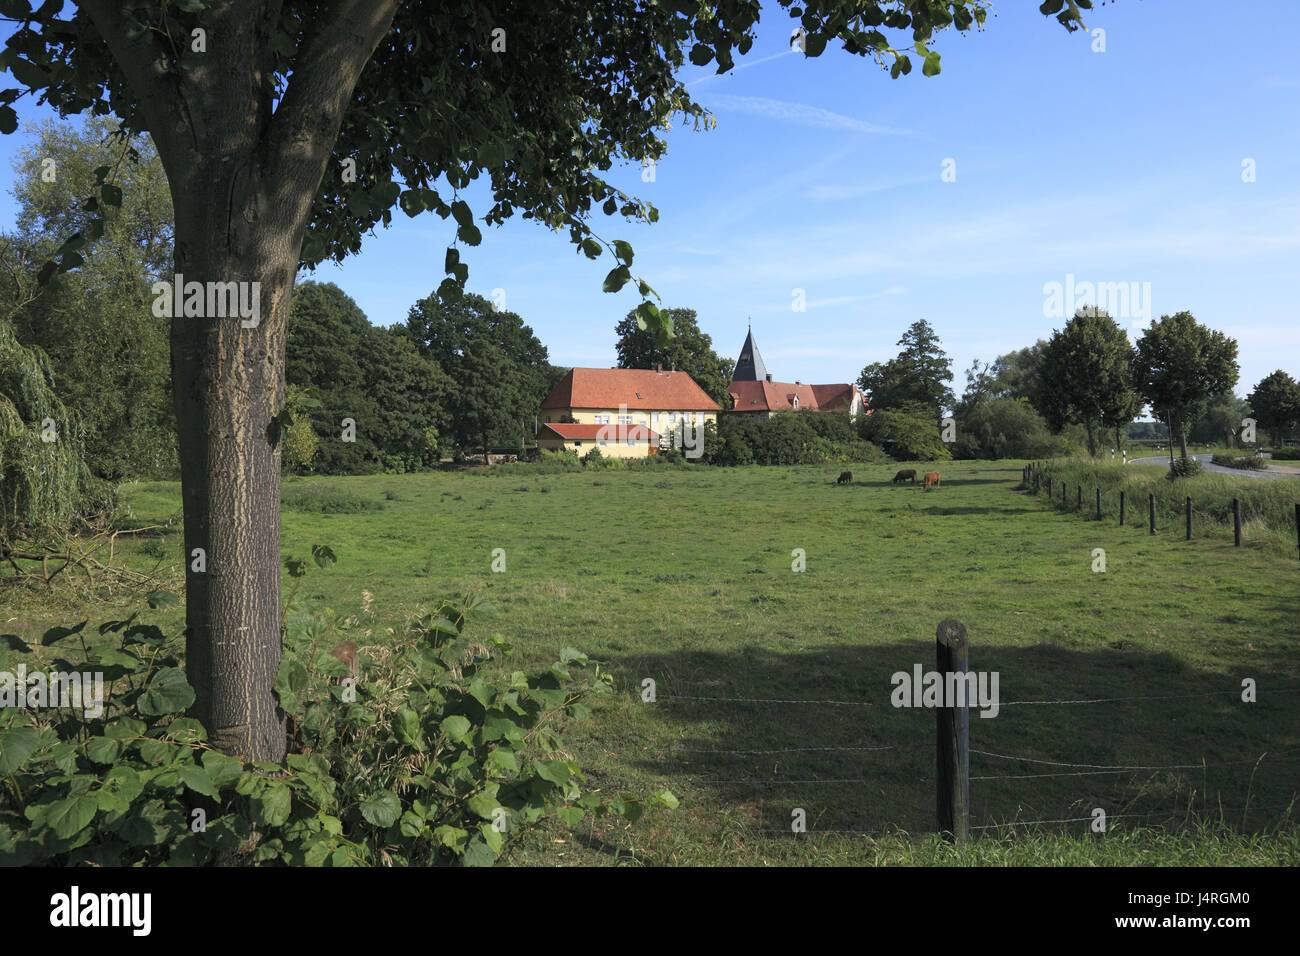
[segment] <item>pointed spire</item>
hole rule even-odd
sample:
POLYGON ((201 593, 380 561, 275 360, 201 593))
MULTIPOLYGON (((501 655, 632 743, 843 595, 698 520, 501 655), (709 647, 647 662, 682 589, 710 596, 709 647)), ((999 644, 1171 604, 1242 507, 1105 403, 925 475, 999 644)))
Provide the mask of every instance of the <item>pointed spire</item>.
POLYGON ((733 381, 763 381, 766 376, 766 370, 764 364, 753 340, 751 327, 742 348, 733 375, 733 381))

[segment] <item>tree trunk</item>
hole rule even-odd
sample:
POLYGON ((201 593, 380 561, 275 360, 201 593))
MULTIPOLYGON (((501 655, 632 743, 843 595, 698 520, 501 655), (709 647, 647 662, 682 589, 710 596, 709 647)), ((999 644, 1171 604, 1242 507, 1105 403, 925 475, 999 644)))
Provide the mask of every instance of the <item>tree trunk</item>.
POLYGON ((1085 424, 1087 435, 1087 439, 1089 454, 1090 458, 1096 458, 1097 454, 1096 450, 1095 425, 1091 419, 1086 419, 1085 424))
MULTIPOLYGON (((285 727, 271 690, 282 653, 279 550, 280 436, 273 417, 285 404, 284 349, 298 246, 275 219, 229 237, 222 212, 177 202, 176 271, 188 283, 216 281, 245 284, 245 302, 257 301, 255 318, 173 315, 171 337, 175 399, 179 431, 186 556, 187 676, 197 694, 192 713, 207 727, 214 748, 250 760, 281 762, 286 752, 285 727)), ((213 193, 224 198, 245 191, 235 182, 213 193)))
POLYGON ((1186 458, 1187 456, 1187 443, 1186 430, 1187 432, 1185 421, 1180 421, 1178 433, 1180 442, 1181 457, 1186 458))

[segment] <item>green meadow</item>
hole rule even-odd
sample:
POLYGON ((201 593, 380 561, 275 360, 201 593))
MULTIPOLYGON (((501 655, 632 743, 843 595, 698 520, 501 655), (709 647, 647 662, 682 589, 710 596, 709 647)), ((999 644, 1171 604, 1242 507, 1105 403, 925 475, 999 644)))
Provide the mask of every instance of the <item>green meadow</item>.
MULTIPOLYGON (((898 465, 853 465, 853 484, 835 485, 841 466, 714 468, 694 466, 547 473, 529 464, 469 472, 290 480, 283 487, 282 552, 306 559, 315 543, 332 547, 338 563, 285 582, 286 597, 334 614, 349 638, 376 650, 409 615, 473 590, 492 604, 470 627, 511 641, 510 669, 548 664, 563 647, 580 648, 614 676, 616 693, 564 730, 567 751, 602 792, 670 788, 682 801, 677 811, 658 808, 636 823, 546 829, 521 839, 509 859, 518 863, 754 864, 783 863, 1300 864, 1293 804, 1300 788, 1300 664, 1296 649, 1300 561, 1280 534, 1251 534, 1235 549, 1230 528, 1184 541, 1181 527, 1169 521, 1149 536, 1142 505, 1125 526, 1060 507, 1019 488, 1022 462, 944 462, 941 489, 890 483, 898 465), (936 625, 951 616, 969 628, 971 669, 999 674, 997 716, 971 715, 972 841, 956 849, 935 838, 935 716, 929 709, 891 707, 892 674, 934 667, 936 625), (1096 807, 1107 812, 1106 834, 1089 832, 1096 807), (1257 701, 1241 700, 1245 679, 1255 682, 1257 701), (641 699, 645 680, 654 681, 655 702, 641 699)), ((88 584, 0 590, 2 630, 29 642, 54 624, 104 620, 143 603, 138 593, 88 584)), ((121 490, 136 525, 164 526, 165 537, 118 539, 116 554, 179 588, 181 567, 177 484, 125 484, 121 490)), ((183 611, 146 612, 179 636, 183 611)), ((13 640, 0 648, 5 667, 22 657, 13 640)))

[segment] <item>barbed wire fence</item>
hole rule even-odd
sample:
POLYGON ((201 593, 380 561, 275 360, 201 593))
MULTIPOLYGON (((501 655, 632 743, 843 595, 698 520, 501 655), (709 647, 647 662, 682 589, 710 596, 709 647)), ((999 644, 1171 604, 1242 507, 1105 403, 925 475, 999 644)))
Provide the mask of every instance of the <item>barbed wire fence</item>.
MULTIPOLYGON (((1003 831, 1019 828, 1088 824, 1084 832, 1106 832, 1111 821, 1164 819, 1170 821, 1190 815, 1225 817, 1230 814, 1246 814, 1278 812, 1282 818, 1290 817, 1300 795, 1293 787, 1285 803, 1253 804, 1249 788, 1242 796, 1242 806, 1137 810, 1123 805, 1097 806, 1086 816, 1063 815, 1041 818, 970 821, 969 783, 987 785, 1002 781, 1024 782, 1049 779, 1106 777, 1144 773, 1172 773, 1181 777, 1188 772, 1232 767, 1277 768, 1300 759, 1300 745, 1279 751, 1259 750, 1238 759, 1165 763, 1134 762, 1106 764, 1000 752, 969 746, 971 697, 944 700, 941 707, 895 707, 880 701, 825 698, 763 697, 661 693, 656 689, 637 698, 640 706, 707 705, 776 710, 791 708, 824 708, 836 713, 874 709, 891 712, 914 709, 934 709, 940 734, 935 763, 937 831, 961 843, 968 832, 1003 831), (1031 770, 1035 772, 970 772, 970 755, 982 758, 990 770, 1031 770), (945 725, 951 730, 953 747, 945 754, 945 725)), ((713 775, 690 779, 692 786, 747 788, 759 794, 756 818, 764 822, 773 790, 795 787, 869 787, 876 783, 867 773, 882 769, 878 758, 900 753, 897 745, 864 743, 774 747, 691 747, 647 745, 636 749, 639 754, 657 753, 670 758, 658 764, 658 779, 681 775, 680 764, 711 768, 713 775), (718 776, 728 770, 729 760, 762 757, 785 758, 798 755, 830 755, 845 757, 870 755, 875 765, 861 764, 863 775, 786 777, 718 776)), ((1220 698, 1255 701, 1252 690, 1239 689, 1169 694, 1070 697, 997 702, 997 707, 1047 707, 1062 708, 1138 702, 1162 705, 1170 702, 1220 698)), ((748 833, 791 836, 829 834, 880 836, 882 828, 834 826, 821 830, 805 819, 783 827, 748 826, 748 833)), ((964 653, 955 670, 938 669, 942 687, 970 687, 964 653)), ((658 818, 653 825, 659 830, 717 830, 716 825, 705 822, 668 822, 658 818)), ((945 632, 959 628, 964 646, 965 626, 950 620, 940 624, 937 639, 942 645, 945 632)), ((1300 694, 1300 687, 1267 688, 1268 696, 1300 694)), ((789 802, 782 804, 782 812, 803 811, 789 802)))

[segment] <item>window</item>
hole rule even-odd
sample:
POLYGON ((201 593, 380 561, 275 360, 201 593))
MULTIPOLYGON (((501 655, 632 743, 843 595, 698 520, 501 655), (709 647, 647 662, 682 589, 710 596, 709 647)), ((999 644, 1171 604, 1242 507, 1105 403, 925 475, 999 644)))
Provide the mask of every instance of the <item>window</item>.
POLYGON ((670 424, 676 424, 676 413, 669 413, 668 420, 670 424))
POLYGON ((797 394, 793 399, 792 405, 795 410, 798 410, 799 406, 799 400, 797 394))
POLYGON ((618 424, 625 424, 629 425, 632 424, 632 415, 619 415, 618 418, 618 424))
POLYGON ((580 441, 575 441, 574 443, 574 447, 576 448, 581 447, 582 442, 580 441))

